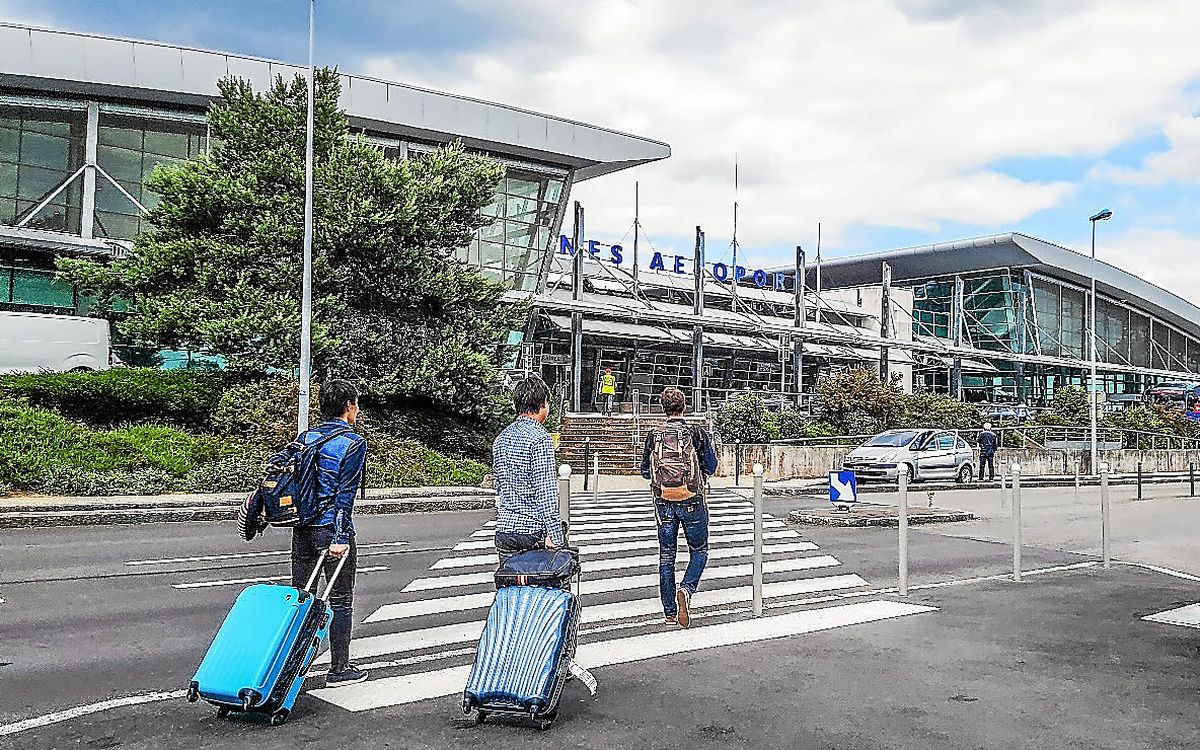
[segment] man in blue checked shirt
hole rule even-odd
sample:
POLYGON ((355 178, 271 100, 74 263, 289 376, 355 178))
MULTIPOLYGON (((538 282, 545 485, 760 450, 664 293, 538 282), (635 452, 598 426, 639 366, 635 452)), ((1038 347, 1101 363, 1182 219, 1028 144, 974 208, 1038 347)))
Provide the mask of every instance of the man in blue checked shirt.
POLYGON ((299 441, 309 444, 333 432, 341 432, 320 448, 318 460, 318 502, 323 511, 311 524, 293 528, 291 556, 293 586, 303 587, 314 570, 322 550, 330 550, 323 567, 326 578, 334 574, 339 558, 347 556, 346 562, 332 589, 329 602, 334 616, 329 630, 331 664, 327 679, 327 687, 358 683, 367 679, 368 673, 349 662, 349 646, 351 638, 353 593, 356 575, 357 551, 352 514, 354 501, 364 480, 363 471, 367 448, 365 439, 352 431, 360 412, 357 386, 345 380, 333 380, 320 387, 321 424, 299 436, 299 441))
POLYGON ((541 378, 531 375, 517 384, 513 395, 516 419, 499 434, 493 444, 493 467, 498 495, 498 514, 495 537, 496 549, 501 562, 521 551, 544 548, 552 549, 564 545, 563 528, 559 512, 557 478, 553 441, 543 425, 549 414, 550 390, 541 378))

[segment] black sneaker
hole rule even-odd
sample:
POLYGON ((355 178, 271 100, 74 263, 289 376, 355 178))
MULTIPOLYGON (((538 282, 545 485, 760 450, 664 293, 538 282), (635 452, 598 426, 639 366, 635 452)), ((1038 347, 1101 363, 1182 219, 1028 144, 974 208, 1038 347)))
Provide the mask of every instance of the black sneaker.
POLYGON ((337 672, 329 672, 326 679, 326 687, 334 687, 355 684, 363 682, 368 679, 368 672, 359 668, 353 664, 348 664, 344 670, 337 672))

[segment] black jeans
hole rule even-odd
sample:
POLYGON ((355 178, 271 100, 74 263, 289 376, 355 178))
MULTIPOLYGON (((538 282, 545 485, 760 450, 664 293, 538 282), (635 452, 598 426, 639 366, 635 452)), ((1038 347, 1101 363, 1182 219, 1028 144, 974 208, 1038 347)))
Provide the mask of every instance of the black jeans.
MULTIPOLYGON (((344 565, 334 584, 329 600, 333 615, 330 631, 331 672, 340 672, 346 669, 349 659, 349 646, 351 638, 353 593, 357 566, 357 549, 355 539, 351 537, 350 548, 344 565)), ((307 526, 293 528, 291 555, 292 567, 292 585, 302 589, 312 574, 322 551, 329 547, 333 537, 333 526, 307 526)), ((339 560, 328 556, 322 566, 326 581, 335 573, 339 560)), ((320 582, 318 575, 318 581, 314 583, 314 593, 319 594, 320 582)))
POLYGON ((495 535, 495 544, 500 563, 503 564, 507 559, 516 554, 525 551, 545 548, 545 536, 541 534, 513 532, 503 532, 497 531, 495 535))
POLYGON ((989 476, 988 477, 989 481, 994 481, 995 475, 994 454, 980 454, 980 460, 979 471, 978 475, 979 481, 983 481, 983 475, 984 467, 987 467, 989 476))

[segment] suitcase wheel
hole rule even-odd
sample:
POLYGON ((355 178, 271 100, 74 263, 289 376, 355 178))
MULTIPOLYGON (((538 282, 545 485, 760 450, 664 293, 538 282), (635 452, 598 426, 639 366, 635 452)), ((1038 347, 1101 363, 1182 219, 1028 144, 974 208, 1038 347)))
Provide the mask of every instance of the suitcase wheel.
POLYGON ((538 729, 542 731, 546 731, 550 729, 553 723, 553 719, 541 719, 537 721, 537 725, 538 729))
POLYGON ((243 701, 243 710, 246 712, 250 712, 261 697, 256 691, 249 689, 244 689, 239 693, 243 701))
POLYGON ((198 685, 195 681, 192 681, 188 688, 186 698, 188 702, 192 703, 197 702, 199 698, 198 685))
POLYGON ((231 711, 229 707, 225 706, 221 706, 217 708, 217 717, 223 719, 228 717, 231 711))
POLYGON ((285 723, 289 715, 289 711, 286 709, 280 709, 271 715, 270 724, 273 726, 280 726, 285 723))
POLYGON ((480 725, 484 723, 487 717, 487 713, 481 710, 476 713, 474 718, 474 722, 476 725, 480 725))

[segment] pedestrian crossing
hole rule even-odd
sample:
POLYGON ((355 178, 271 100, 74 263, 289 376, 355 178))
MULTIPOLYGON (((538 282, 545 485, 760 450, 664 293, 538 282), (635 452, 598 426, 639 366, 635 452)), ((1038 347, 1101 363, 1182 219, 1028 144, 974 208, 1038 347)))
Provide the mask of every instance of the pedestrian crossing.
MULTIPOLYGON (((571 543, 580 549, 583 578, 579 588, 583 603, 576 661, 589 670, 687 652, 801 635, 836 628, 930 612, 934 609, 872 597, 850 598, 841 595, 865 591, 869 582, 843 567, 841 561, 775 518, 764 516, 764 617, 750 618, 753 527, 753 505, 737 493, 717 491, 710 499, 709 562, 692 605, 693 627, 687 630, 665 625, 659 596, 658 543, 653 507, 644 492, 614 492, 574 499, 571 510, 571 543)), ((312 690, 311 695, 350 711, 364 711, 460 694, 467 680, 475 648, 494 595, 494 521, 489 521, 430 565, 427 573, 408 582, 391 601, 374 609, 357 630, 351 649, 352 660, 372 672, 372 679, 356 685, 312 690)), ((676 570, 686 567, 689 555, 681 533, 676 570)), ((325 653, 313 668, 318 673, 329 660, 325 653)))

